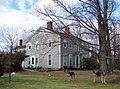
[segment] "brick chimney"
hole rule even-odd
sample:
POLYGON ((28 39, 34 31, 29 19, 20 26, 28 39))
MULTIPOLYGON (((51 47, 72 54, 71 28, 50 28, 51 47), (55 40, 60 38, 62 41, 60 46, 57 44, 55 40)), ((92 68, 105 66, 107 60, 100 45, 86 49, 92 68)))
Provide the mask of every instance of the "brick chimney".
POLYGON ((65 26, 65 30, 64 33, 66 34, 70 34, 70 28, 67 26, 65 26))
POLYGON ((52 30, 53 28, 52 24, 53 26, 53 22, 52 21, 48 21, 50 22, 47 22, 47 29, 52 30))
POLYGON ((19 44, 19 46, 23 46, 23 42, 22 39, 20 39, 19 44))

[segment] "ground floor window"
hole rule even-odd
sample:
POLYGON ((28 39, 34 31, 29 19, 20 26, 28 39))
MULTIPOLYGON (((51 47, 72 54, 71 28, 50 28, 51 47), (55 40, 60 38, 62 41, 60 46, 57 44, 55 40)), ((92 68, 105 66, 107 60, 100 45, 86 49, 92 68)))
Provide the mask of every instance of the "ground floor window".
POLYGON ((63 66, 67 66, 67 55, 64 55, 63 58, 63 66))
POLYGON ((34 64, 34 57, 32 57, 32 64, 34 64))
POLYGON ((80 68, 80 59, 79 55, 76 55, 75 58, 75 66, 76 68, 80 68))
POLYGON ((69 66, 72 66, 73 64, 73 59, 72 61, 73 58, 71 53, 69 56, 69 66))
POLYGON ((51 66, 52 64, 52 55, 50 53, 48 56, 48 65, 51 66))

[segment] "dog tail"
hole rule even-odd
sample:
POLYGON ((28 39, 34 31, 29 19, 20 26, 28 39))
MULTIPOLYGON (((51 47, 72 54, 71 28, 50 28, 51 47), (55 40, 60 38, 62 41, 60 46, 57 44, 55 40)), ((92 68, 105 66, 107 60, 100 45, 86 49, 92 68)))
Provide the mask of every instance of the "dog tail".
POLYGON ((94 69, 93 68, 92 70, 95 75, 96 73, 94 69))

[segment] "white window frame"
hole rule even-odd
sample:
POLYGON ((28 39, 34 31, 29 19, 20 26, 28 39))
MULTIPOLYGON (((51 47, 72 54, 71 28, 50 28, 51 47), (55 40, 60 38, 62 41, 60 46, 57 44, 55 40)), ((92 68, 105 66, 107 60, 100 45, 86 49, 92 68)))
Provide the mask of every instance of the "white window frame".
POLYGON ((69 54, 69 66, 73 66, 73 61, 72 58, 73 60, 73 55, 71 54, 69 54), (70 62, 71 60, 71 64, 70 62))
POLYGON ((63 55, 63 66, 67 66, 67 55, 63 55))
POLYGON ((48 63, 47 61, 48 66, 52 66, 53 61, 52 58, 52 54, 48 54, 48 63), (51 60, 51 65, 49 65, 49 61, 51 60), (51 59, 50 57, 51 55, 51 59))
POLYGON ((35 56, 30 56, 30 66, 35 67, 35 56))
POLYGON ((80 59, 79 55, 75 55, 75 68, 80 68, 80 59), (77 62, 78 64, 79 65, 76 64, 77 62))
POLYGON ((35 65, 38 66, 39 60, 39 55, 36 55, 35 61, 35 65))
POLYGON ((32 44, 30 43, 28 43, 28 48, 29 50, 32 49, 32 44))
POLYGON ((31 57, 31 64, 34 65, 35 63, 35 57, 31 57))
POLYGON ((52 47, 52 39, 48 39, 48 47, 52 47))
POLYGON ((39 45, 37 40, 35 43, 35 49, 39 49, 39 45))
POLYGON ((65 38, 63 41, 63 47, 66 48, 67 48, 67 40, 65 38), (65 47, 65 45, 66 45, 66 46, 65 47))

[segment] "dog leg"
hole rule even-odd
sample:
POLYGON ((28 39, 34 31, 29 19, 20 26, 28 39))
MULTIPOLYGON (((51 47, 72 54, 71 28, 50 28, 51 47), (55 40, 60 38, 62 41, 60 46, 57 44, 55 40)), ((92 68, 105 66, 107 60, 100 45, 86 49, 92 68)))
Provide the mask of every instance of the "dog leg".
POLYGON ((95 84, 96 80, 96 76, 94 76, 94 79, 93 81, 95 84))
POLYGON ((101 77, 101 82, 104 83, 104 78, 102 74, 101 77))
POLYGON ((103 80, 105 85, 106 83, 107 85, 106 81, 106 77, 105 76, 103 80))

